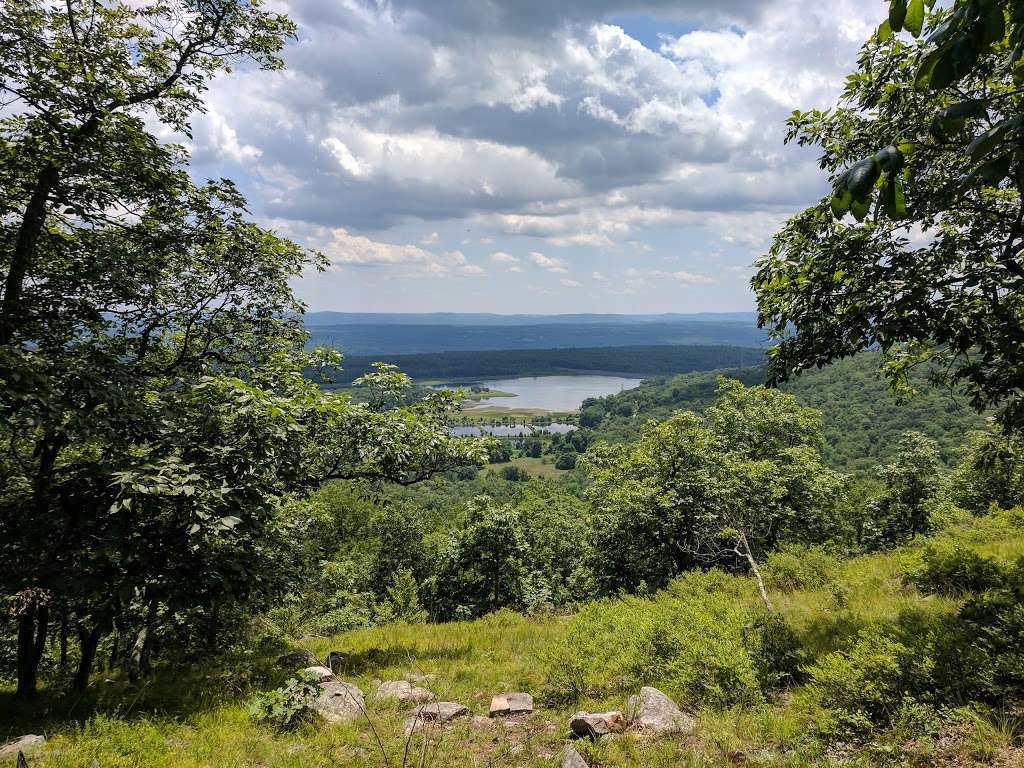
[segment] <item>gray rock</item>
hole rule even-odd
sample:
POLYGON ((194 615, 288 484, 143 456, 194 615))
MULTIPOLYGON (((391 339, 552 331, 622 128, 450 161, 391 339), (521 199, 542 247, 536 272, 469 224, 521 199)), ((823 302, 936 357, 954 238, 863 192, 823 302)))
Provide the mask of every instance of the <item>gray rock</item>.
POLYGON ((277 662, 278 666, 284 668, 295 668, 318 664, 318 661, 314 654, 304 649, 298 649, 284 654, 278 657, 277 662))
POLYGON ((469 709, 463 705, 453 702, 437 702, 420 706, 413 712, 414 716, 418 715, 423 720, 427 722, 447 723, 458 717, 465 716, 470 714, 469 709))
POLYGON ((330 668, 317 665, 306 667, 303 671, 308 674, 315 677, 322 683, 330 681, 334 679, 334 674, 330 668))
POLYGON ((693 717, 683 712, 667 695, 654 687, 642 687, 639 696, 630 696, 627 706, 627 714, 630 725, 644 731, 655 733, 680 733, 689 734, 695 731, 696 723, 693 717))
POLYGON ((626 723, 622 713, 617 710, 601 713, 576 712, 570 720, 570 729, 573 735, 578 738, 588 738, 595 740, 611 733, 621 733, 625 728, 626 723))
POLYGON ((3 760, 16 758, 19 752, 28 752, 44 745, 46 740, 44 736, 30 734, 19 737, 0 746, 0 760, 3 760))
POLYGON ((375 698, 379 700, 396 700, 402 703, 422 703, 432 701, 435 695, 426 688, 412 686, 407 680, 382 682, 375 692, 375 698))
POLYGON ((349 683, 341 681, 333 681, 322 684, 322 692, 311 707, 318 712, 329 722, 341 722, 354 719, 360 716, 365 709, 365 701, 362 693, 358 687, 349 683))
POLYGON ((561 757, 560 768, 588 768, 587 764, 577 750, 572 745, 566 745, 561 757))
POLYGON ((533 698, 531 694, 518 692, 498 695, 493 697, 491 701, 489 713, 491 717, 532 713, 534 708, 533 698))

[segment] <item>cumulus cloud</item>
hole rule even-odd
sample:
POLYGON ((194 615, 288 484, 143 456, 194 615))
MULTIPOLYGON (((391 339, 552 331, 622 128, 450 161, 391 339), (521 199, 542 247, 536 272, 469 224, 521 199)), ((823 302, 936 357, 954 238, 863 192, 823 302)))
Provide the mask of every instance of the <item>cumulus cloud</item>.
POLYGON ((525 263, 548 271, 619 274, 606 260, 634 260, 639 273, 625 280, 694 285, 718 275, 683 249, 672 249, 684 269, 658 276, 650 272, 668 234, 723 242, 736 261, 756 255, 781 220, 827 191, 813 152, 782 144, 784 118, 794 109, 831 105, 855 63, 858 48, 885 14, 882 0, 763 0, 567 0, 558 3, 517 0, 275 0, 299 23, 300 37, 283 52, 287 67, 282 73, 244 70, 212 84, 207 114, 196 116, 190 147, 197 176, 233 175, 243 165, 242 184, 258 217, 288 222, 291 231, 327 231, 325 250, 336 266, 385 266, 436 275, 474 274, 465 258, 430 250, 445 241, 514 273, 525 263), (520 262, 494 257, 535 250, 520 262), (559 260, 544 254, 538 248, 559 248, 559 260))
POLYGON ((519 258, 502 251, 493 252, 490 257, 491 261, 498 263, 517 263, 521 260, 519 258))
POLYGON ((530 262, 534 265, 550 272, 563 273, 568 271, 566 265, 559 259, 547 256, 539 252, 531 252, 528 257, 530 262))
POLYGON ((576 288, 581 287, 581 283, 575 280, 571 279, 561 279, 560 284, 565 287, 576 288))

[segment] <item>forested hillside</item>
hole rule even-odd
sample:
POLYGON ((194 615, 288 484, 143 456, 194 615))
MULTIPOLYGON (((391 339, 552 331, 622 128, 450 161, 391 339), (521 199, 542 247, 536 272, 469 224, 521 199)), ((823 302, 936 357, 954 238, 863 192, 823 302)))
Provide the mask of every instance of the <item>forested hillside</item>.
POLYGON ((410 355, 393 355, 383 354, 346 356, 338 382, 344 384, 371 371, 373 362, 385 362, 396 365, 415 380, 461 382, 487 378, 598 373, 647 376, 698 371, 753 364, 763 359, 763 351, 755 348, 727 346, 660 346, 607 347, 540 349, 514 349, 495 351, 444 352, 410 355))
MULTIPOLYGON (((967 432, 985 427, 986 419, 973 411, 963 400, 920 379, 916 395, 901 404, 892 396, 879 372, 880 354, 864 353, 854 358, 838 361, 823 369, 809 371, 783 385, 782 389, 795 395, 801 403, 822 411, 825 442, 825 457, 830 466, 847 471, 868 468, 889 456, 902 432, 912 429, 924 433, 937 442, 943 464, 953 464, 967 432)), ((645 381, 640 387, 601 399, 587 401, 581 412, 581 424, 594 428, 598 436, 617 441, 634 439, 647 419, 663 419, 676 410, 702 410, 713 400, 719 375, 735 378, 749 385, 764 383, 766 371, 764 366, 684 374, 668 379, 645 381)))

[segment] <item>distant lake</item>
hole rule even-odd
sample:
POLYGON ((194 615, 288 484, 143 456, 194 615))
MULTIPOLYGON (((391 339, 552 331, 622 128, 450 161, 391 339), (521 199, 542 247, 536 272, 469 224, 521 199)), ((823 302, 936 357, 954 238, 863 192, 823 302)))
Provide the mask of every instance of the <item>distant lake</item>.
POLYGON ((468 436, 480 436, 484 434, 500 437, 518 437, 527 436, 537 432, 564 434, 578 429, 575 425, 560 423, 554 423, 546 425, 510 425, 454 426, 450 428, 450 433, 455 436, 463 437, 468 436))
POLYGON ((516 394, 513 398, 504 397, 484 398, 473 404, 464 405, 466 410, 484 407, 496 407, 522 409, 538 409, 557 412, 572 412, 578 410, 584 400, 588 398, 605 396, 638 386, 642 380, 638 378, 592 375, 523 377, 482 382, 490 389, 516 394))

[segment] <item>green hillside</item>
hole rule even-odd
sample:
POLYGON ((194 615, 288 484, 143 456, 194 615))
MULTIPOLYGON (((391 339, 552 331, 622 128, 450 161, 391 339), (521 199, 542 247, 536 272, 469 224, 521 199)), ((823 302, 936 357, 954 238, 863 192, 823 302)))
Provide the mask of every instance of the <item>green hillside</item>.
MULTIPOLYGON (((943 463, 952 464, 967 432, 984 427, 985 419, 947 391, 938 389, 920 380, 917 395, 900 404, 890 393, 878 370, 880 356, 876 353, 864 353, 856 357, 835 363, 824 369, 807 372, 783 386, 783 390, 794 394, 803 404, 822 410, 826 443, 825 457, 832 466, 848 471, 871 467, 888 456, 901 433, 908 430, 920 431, 937 441, 943 463)), ((599 436, 616 441, 634 439, 639 433, 640 426, 649 419, 663 419, 676 410, 702 410, 712 401, 718 376, 723 375, 754 385, 764 382, 764 367, 751 367, 682 374, 672 378, 647 381, 637 388, 601 399, 587 401, 582 411, 582 424, 594 427, 599 436)))

